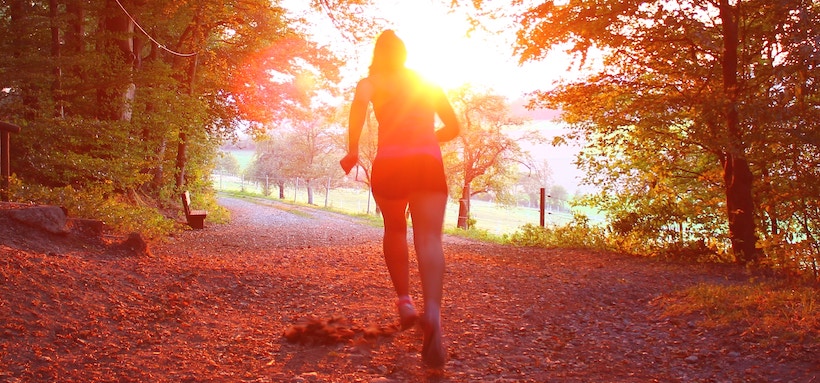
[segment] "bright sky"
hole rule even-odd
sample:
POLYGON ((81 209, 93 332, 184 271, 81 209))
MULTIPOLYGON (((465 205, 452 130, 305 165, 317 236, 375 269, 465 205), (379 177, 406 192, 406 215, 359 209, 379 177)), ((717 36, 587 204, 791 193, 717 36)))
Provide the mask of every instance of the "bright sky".
MULTIPOLYGON (((577 74, 568 72, 570 59, 561 52, 554 52, 546 61, 519 66, 512 52, 515 31, 511 29, 507 35, 488 35, 484 32, 478 32, 468 37, 469 24, 463 15, 453 14, 441 0, 377 0, 379 8, 372 17, 394 31, 407 44, 408 54, 407 65, 447 89, 457 88, 467 82, 479 87, 489 88, 513 101, 534 90, 548 90, 558 79, 577 77, 577 74)), ((534 156, 549 161, 556 184, 566 187, 571 194, 576 190, 580 173, 572 163, 576 149, 569 147, 552 148, 538 147, 530 150, 534 156)), ((356 51, 346 71, 350 75, 351 86, 361 77, 366 76, 376 36, 354 48, 350 41, 339 41, 340 34, 329 26, 326 32, 315 33, 318 39, 328 39, 328 44, 336 48, 347 46, 356 51)), ((563 133, 557 126, 544 126, 544 135, 548 137, 563 133)), ((298 0, 290 0, 298 5, 305 6, 298 0)))
MULTIPOLYGON (((408 50, 408 67, 415 69, 446 89, 455 88, 465 83, 470 83, 476 86, 489 88, 511 99, 515 99, 530 91, 548 89, 554 81, 567 76, 568 58, 560 52, 553 54, 549 60, 519 66, 512 52, 512 44, 515 30, 510 30, 508 34, 490 35, 484 32, 478 32, 468 37, 469 24, 463 15, 451 13, 447 5, 442 0, 379 0, 373 18, 396 32, 406 43, 408 50)), ((357 62, 352 62, 350 70, 357 78, 366 75, 376 35, 372 40, 363 42, 357 49, 357 62)), ((328 30, 327 37, 338 33, 328 30)), ((326 37, 317 33, 318 38, 326 37)), ((293 0, 296 5, 299 0, 293 0)))
POLYGON ((528 64, 522 67, 517 64, 517 59, 513 57, 512 46, 515 31, 511 30, 505 35, 488 35, 484 32, 476 32, 468 36, 470 26, 464 16, 450 13, 448 7, 435 0, 417 0, 412 2, 400 1, 385 7, 382 16, 405 42, 408 48, 408 66, 420 72, 445 88, 455 88, 465 83, 492 88, 496 92, 514 99, 529 91, 548 88, 554 80, 566 75, 567 59, 558 54, 547 62, 528 64))

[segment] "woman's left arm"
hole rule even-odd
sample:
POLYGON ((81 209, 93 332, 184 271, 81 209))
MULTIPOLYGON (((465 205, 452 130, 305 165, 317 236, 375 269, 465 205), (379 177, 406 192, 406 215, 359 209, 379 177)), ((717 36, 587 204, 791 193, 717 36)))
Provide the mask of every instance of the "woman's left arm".
POLYGON ((437 87, 435 89, 435 110, 441 120, 444 124, 444 127, 436 131, 436 136, 439 142, 444 142, 449 141, 457 137, 460 133, 460 125, 453 108, 446 96, 441 88, 437 87))

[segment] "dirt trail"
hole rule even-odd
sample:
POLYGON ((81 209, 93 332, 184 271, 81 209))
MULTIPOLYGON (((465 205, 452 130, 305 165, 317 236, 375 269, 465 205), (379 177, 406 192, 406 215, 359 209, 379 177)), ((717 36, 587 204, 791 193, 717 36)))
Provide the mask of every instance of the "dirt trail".
MULTIPOLYGON (((478 243, 452 237, 445 238, 447 263, 444 322, 450 359, 444 372, 424 370, 420 361, 421 335, 417 329, 392 333, 397 320, 388 276, 381 259, 380 230, 346 216, 272 202, 256 202, 224 197, 219 202, 233 213, 233 221, 223 226, 206 222, 205 230, 185 232, 161 244, 151 244, 151 256, 122 256, 96 246, 65 245, 45 254, 20 247, 21 241, 0 240, 0 382, 63 381, 207 382, 803 382, 820 381, 820 369, 806 348, 772 348, 740 334, 742 329, 702 329, 698 317, 667 317, 658 303, 665 296, 700 283, 725 284, 744 283, 743 275, 730 268, 680 265, 616 255, 582 251, 518 248, 478 243), (289 343, 282 335, 303 318, 340 319, 348 337, 330 344, 289 343)), ((419 299, 420 289, 413 271, 413 293, 419 299)), ((0 229, 7 238, 21 232, 0 229)))

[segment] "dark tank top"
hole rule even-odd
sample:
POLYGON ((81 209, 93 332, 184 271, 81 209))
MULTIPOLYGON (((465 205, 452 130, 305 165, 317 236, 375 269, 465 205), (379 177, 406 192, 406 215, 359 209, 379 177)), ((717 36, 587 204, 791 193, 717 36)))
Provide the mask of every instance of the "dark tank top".
POLYGON ((441 155, 438 141, 435 134, 435 88, 425 82, 412 71, 407 70, 396 77, 389 80, 378 77, 383 75, 370 76, 375 88, 374 97, 374 113, 379 124, 378 131, 378 156, 395 158, 423 154, 431 155, 440 159, 441 155))

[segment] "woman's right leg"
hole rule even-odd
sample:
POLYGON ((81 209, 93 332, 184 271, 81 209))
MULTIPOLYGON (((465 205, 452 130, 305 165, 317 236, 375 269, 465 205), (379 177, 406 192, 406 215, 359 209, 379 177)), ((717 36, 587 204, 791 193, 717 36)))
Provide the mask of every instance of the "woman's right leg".
POLYGON ((442 246, 442 230, 447 198, 447 193, 431 193, 425 192, 412 195, 409 202, 413 225, 414 244, 418 261, 424 299, 425 315, 430 315, 430 319, 439 317, 442 297, 445 264, 442 246))
POLYGON ((414 194, 410 198, 409 204, 413 223, 414 243, 417 255, 424 299, 424 313, 422 319, 422 325, 424 333, 422 356, 425 363, 432 367, 443 367, 446 361, 446 350, 443 344, 441 324, 441 310, 445 265, 442 244, 442 229, 447 198, 447 194, 443 192, 426 192, 414 194))
POLYGON ((407 206, 407 200, 382 198, 374 195, 374 197, 383 217, 384 227, 383 247, 384 257, 391 279, 398 297, 409 296, 409 266, 407 236, 407 223, 405 213, 407 206))

